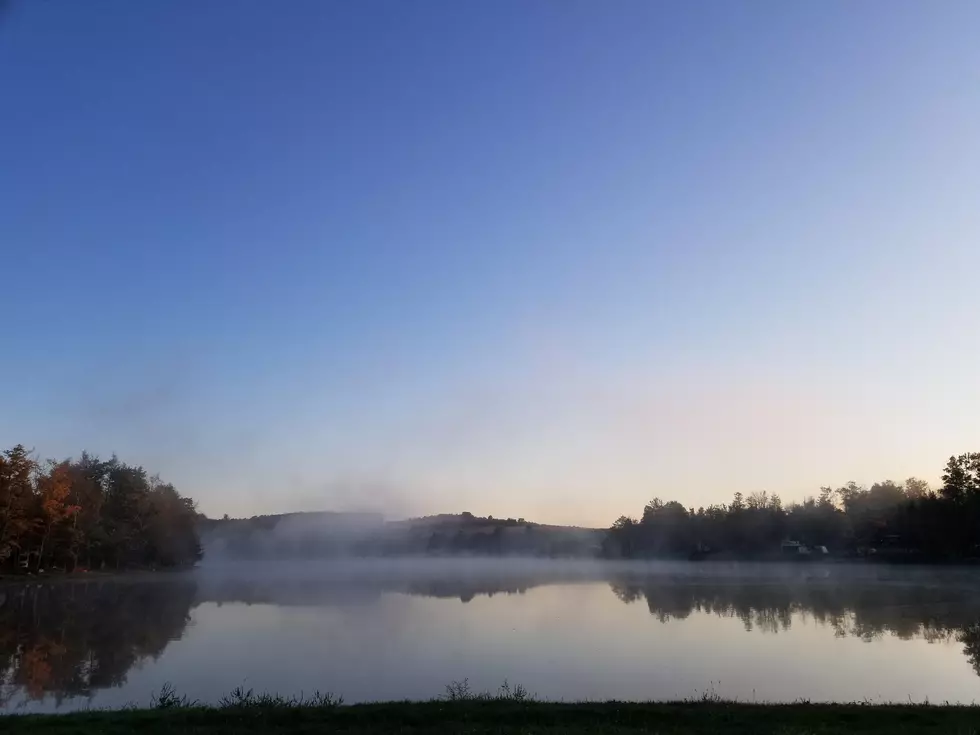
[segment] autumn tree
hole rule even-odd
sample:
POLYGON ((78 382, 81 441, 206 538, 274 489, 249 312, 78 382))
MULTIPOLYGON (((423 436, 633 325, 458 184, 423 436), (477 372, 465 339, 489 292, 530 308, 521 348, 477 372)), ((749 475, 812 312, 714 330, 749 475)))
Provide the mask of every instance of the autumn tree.
POLYGON ((47 472, 39 478, 37 498, 38 511, 36 523, 39 528, 40 537, 37 555, 37 566, 40 568, 44 560, 49 541, 56 530, 62 528, 65 524, 78 510, 78 506, 71 503, 72 480, 70 467, 67 461, 56 463, 51 461, 47 472))
POLYGON ((0 564, 6 563, 20 553, 32 527, 31 508, 33 497, 33 475, 36 469, 36 463, 23 445, 19 444, 0 455, 0 564))
POLYGON ((107 543, 102 514, 109 463, 83 452, 78 460, 68 461, 72 480, 71 501, 79 510, 72 516, 68 552, 72 559, 73 567, 81 562, 87 567, 91 567, 94 561, 98 560, 107 543))

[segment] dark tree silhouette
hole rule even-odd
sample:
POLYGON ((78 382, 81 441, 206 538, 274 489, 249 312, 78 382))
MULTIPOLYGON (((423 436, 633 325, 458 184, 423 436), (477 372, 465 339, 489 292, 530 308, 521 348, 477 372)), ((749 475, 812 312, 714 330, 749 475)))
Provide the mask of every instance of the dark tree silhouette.
POLYGON ((624 515, 612 525, 602 546, 602 555, 615 558, 702 558, 718 555, 745 558, 773 558, 779 556, 782 541, 794 540, 812 548, 821 546, 840 555, 874 555, 877 559, 926 561, 959 560, 980 556, 976 532, 980 525, 980 453, 969 453, 949 458, 939 493, 933 492, 925 481, 913 477, 900 484, 886 479, 866 488, 851 482, 836 489, 822 487, 818 497, 784 507, 778 494, 754 493, 747 498, 737 492, 730 504, 688 509, 676 502, 655 498, 645 506, 639 522, 624 515))

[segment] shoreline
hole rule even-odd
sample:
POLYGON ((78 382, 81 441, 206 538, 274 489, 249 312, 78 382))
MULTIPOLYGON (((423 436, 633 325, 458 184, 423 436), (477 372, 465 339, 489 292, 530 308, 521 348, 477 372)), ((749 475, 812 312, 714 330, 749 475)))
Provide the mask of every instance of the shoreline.
POLYGON ((22 574, 0 574, 0 587, 30 584, 82 582, 107 581, 126 581, 130 579, 149 579, 177 575, 192 572, 200 567, 179 567, 181 568, 149 569, 94 570, 82 572, 53 572, 22 574))
POLYGON ((261 697, 212 707, 191 705, 180 699, 159 700, 155 709, 131 709, 38 715, 13 714, 0 716, 4 731, 15 734, 76 735, 140 732, 145 733, 308 733, 328 731, 369 734, 398 732, 491 733, 658 733, 662 735, 698 735, 710 733, 721 735, 811 735, 815 733, 864 733, 868 735, 892 735, 906 733, 973 733, 980 729, 980 707, 973 705, 889 704, 753 704, 718 701, 708 698, 693 701, 654 703, 603 702, 558 703, 505 699, 440 700, 343 705, 329 696, 304 702, 273 697, 261 697))
POLYGON ((221 559, 189 566, 153 569, 141 568, 19 574, 0 573, 0 587, 56 583, 164 579, 199 572, 239 571, 248 568, 264 569, 272 565, 322 565, 325 569, 345 564, 366 565, 390 564, 395 569, 400 564, 428 562, 437 565, 470 564, 488 565, 499 564, 505 572, 511 563, 531 563, 538 569, 552 565, 557 569, 572 567, 635 570, 664 564, 682 567, 709 569, 738 565, 808 569, 860 568, 869 569, 935 568, 975 568, 980 566, 980 559, 941 560, 868 558, 864 557, 830 557, 810 559, 774 558, 709 558, 699 559, 669 558, 639 558, 617 559, 598 557, 545 557, 470 555, 402 555, 392 556, 334 557, 304 560, 288 559, 261 559, 233 560, 221 559))

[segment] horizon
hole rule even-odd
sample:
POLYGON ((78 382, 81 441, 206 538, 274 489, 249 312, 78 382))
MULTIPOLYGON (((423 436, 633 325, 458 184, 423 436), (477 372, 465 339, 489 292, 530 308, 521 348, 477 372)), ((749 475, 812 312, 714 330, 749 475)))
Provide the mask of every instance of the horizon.
MULTIPOLYGON (((261 517, 273 517, 299 515, 376 515, 385 523, 398 523, 439 518, 458 518, 468 515, 476 520, 494 521, 516 521, 538 526, 578 528, 586 530, 606 530, 612 527, 614 523, 591 525, 560 523, 515 515, 497 514, 492 513, 480 514, 464 510, 445 510, 429 514, 406 516, 402 515, 392 516, 386 515, 380 510, 339 510, 327 509, 288 510, 249 516, 232 516, 228 514, 217 516, 202 514, 209 520, 225 520, 246 521, 261 517)), ((862 483, 851 480, 836 486, 823 486, 813 493, 797 498, 785 498, 780 493, 762 490, 755 492, 766 494, 770 500, 775 497, 779 498, 783 508, 789 509, 820 497, 820 489, 829 488, 835 493, 852 484, 865 491, 880 485, 890 484, 900 486, 911 481, 924 481, 928 486, 928 492, 941 496, 942 483, 934 483, 917 476, 911 476, 900 481, 889 478, 879 480, 873 483, 862 483)), ((625 516, 638 519, 642 513, 623 512, 617 518, 625 516)), ((686 511, 694 511, 706 509, 711 506, 685 506, 686 511)), ((670 497, 658 498, 667 503, 676 499, 670 497)), ((727 509, 731 503, 713 504, 727 509)), ((841 500, 834 500, 834 506, 841 507, 841 500)), ((654 498, 644 501, 644 505, 654 498)))
POLYGON ((623 1, 614 5, 551 1, 460 4, 445 0, 289 3, 102 0, 102 4, 8 2, 0 15, 0 84, 14 103, 0 119, 0 137, 11 144, 0 167, 4 331, 2 448, 24 443, 44 456, 112 455, 161 475, 210 517, 265 515, 331 508, 415 518, 450 508, 600 529, 657 496, 697 508, 762 490, 796 502, 826 486, 922 477, 935 489, 947 457, 980 450, 979 289, 980 98, 976 97, 980 3, 960 0, 934 5, 903 0, 845 3, 623 1))

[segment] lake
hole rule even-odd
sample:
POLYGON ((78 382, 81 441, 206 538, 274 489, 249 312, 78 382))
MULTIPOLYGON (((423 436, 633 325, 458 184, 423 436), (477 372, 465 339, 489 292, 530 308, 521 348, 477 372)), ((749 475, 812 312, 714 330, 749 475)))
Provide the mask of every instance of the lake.
POLYGON ((506 679, 545 699, 678 699, 710 694, 750 701, 980 701, 980 569, 919 568, 832 564, 654 563, 440 560, 210 566, 187 573, 0 586, 0 678, 5 711, 45 711, 144 704, 167 682, 191 698, 213 703, 236 687, 288 694, 333 691, 349 702, 439 697, 449 682, 467 678, 473 691, 494 690, 506 679))

